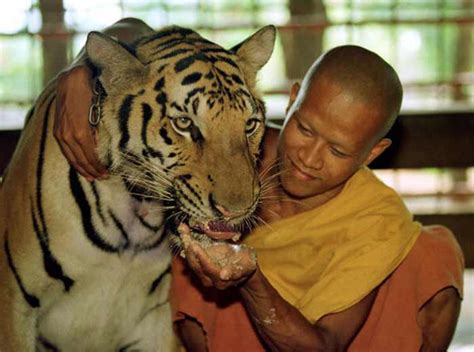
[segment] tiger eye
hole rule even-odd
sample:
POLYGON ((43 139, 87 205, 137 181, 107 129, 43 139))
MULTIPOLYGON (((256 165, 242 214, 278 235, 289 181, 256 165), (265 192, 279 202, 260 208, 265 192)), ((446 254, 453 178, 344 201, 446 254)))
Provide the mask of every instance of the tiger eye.
POLYGON ((184 117, 180 117, 176 118, 173 120, 176 128, 182 131, 187 131, 192 126, 193 122, 189 117, 182 116, 184 117))
POLYGON ((245 130, 246 134, 250 136, 251 135, 256 131, 260 124, 260 120, 256 118, 252 118, 247 121, 245 130))

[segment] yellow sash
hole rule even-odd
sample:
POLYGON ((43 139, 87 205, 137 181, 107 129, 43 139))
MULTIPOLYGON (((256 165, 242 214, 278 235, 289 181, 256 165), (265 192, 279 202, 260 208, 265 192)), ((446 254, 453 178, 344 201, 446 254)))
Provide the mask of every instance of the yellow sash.
POLYGON ((421 225, 413 220, 411 215, 396 192, 381 182, 369 169, 364 167, 354 174, 348 181, 339 195, 318 208, 258 228, 244 240, 246 244, 256 249, 261 270, 284 299, 301 311, 306 318, 313 323, 326 314, 341 311, 357 303, 376 287, 396 268, 409 252, 420 233, 421 225))

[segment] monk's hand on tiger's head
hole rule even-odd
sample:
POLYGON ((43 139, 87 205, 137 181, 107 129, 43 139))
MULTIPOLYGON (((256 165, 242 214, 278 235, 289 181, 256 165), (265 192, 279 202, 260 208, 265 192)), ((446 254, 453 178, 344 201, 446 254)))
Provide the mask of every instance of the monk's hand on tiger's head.
POLYGON ((188 265, 195 273, 199 278, 204 286, 213 286, 219 289, 225 289, 231 287, 238 286, 252 276, 256 269, 257 263, 255 251, 251 248, 244 245, 240 245, 227 242, 212 242, 209 244, 204 244, 192 238, 191 231, 187 225, 181 224, 178 229, 184 248, 184 252, 188 265))
POLYGON ((107 170, 99 161, 95 151, 97 143, 94 129, 90 126, 88 117, 93 95, 92 88, 92 72, 85 66, 79 66, 62 73, 58 76, 56 92, 56 108, 54 122, 54 135, 64 155, 71 165, 83 176, 89 181, 106 177, 107 175, 107 170))

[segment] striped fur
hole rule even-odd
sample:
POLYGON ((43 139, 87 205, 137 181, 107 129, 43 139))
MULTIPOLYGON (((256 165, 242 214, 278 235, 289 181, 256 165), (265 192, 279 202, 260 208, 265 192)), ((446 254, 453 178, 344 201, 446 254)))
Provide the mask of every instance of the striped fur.
POLYGON ((203 38, 192 30, 171 26, 158 32, 151 31, 128 49, 106 35, 94 32, 89 35, 86 47, 91 63, 100 73, 99 80, 104 92, 101 121, 98 130, 100 144, 97 151, 103 163, 109 167, 111 178, 89 183, 71 168, 61 153, 52 135, 56 83, 52 82, 39 97, 26 126, 0 189, 0 351, 171 351, 175 345, 171 324, 168 298, 171 253, 165 230, 165 208, 171 213, 170 220, 180 219, 196 223, 225 220, 238 225, 252 213, 258 201, 259 185, 255 167, 263 132, 264 107, 254 87, 256 73, 267 61, 272 51, 275 33, 273 26, 264 28, 233 49, 227 50, 203 38), (222 207, 235 216, 229 218, 219 212, 222 207))

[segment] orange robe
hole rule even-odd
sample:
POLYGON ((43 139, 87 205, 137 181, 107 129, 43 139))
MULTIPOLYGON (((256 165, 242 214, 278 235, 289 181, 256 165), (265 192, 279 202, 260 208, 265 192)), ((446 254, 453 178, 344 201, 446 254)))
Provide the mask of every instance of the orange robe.
POLYGON ((426 303, 437 293, 446 287, 454 287, 461 298, 463 294, 463 280, 464 260, 462 252, 453 234, 445 228, 440 226, 432 226, 424 228, 412 250, 407 257, 395 271, 380 287, 377 296, 370 313, 363 327, 351 344, 349 350, 351 352, 357 352, 384 351, 388 352, 405 351, 419 351, 422 344, 422 332, 417 322, 417 315, 422 306, 426 303))
MULTIPOLYGON (((385 351, 383 352, 419 351, 422 343, 422 334, 417 322, 417 314, 421 307, 440 290, 449 287, 454 287, 462 298, 463 280, 462 274, 464 266, 463 255, 453 235, 439 226, 423 230, 409 254, 397 269, 381 285, 367 320, 347 350, 353 352, 385 351)), ((239 301, 237 293, 230 294, 199 286, 197 282, 191 283, 189 272, 180 258, 175 258, 173 264, 172 300, 174 320, 177 321, 188 315, 198 320, 206 332, 210 352, 266 351, 254 330, 243 306, 239 301)))
MULTIPOLYGON (((462 270, 454 265, 459 257, 453 238, 449 240, 434 241, 435 253, 449 253, 440 262, 441 267, 429 261, 429 255, 415 255, 414 260, 422 262, 406 271, 401 270, 415 251, 419 247, 426 251, 425 239, 417 240, 421 227, 412 218, 397 194, 378 180, 368 168, 362 168, 349 180, 339 195, 321 207, 272 223, 269 227, 256 229, 245 241, 250 246, 256 249, 261 270, 284 299, 296 308, 313 324, 326 314, 341 311, 357 303, 375 288, 382 285, 369 318, 354 342, 355 351, 362 344, 362 350, 370 350, 367 343, 375 340, 372 331, 382 329, 381 320, 371 316, 391 316, 394 311, 398 313, 398 308, 386 309, 397 305, 383 303, 385 295, 398 297, 403 288, 419 290, 407 296, 414 301, 419 309, 418 301, 423 301, 416 292, 423 292, 423 296, 436 293, 430 287, 431 283, 438 289, 451 285, 461 290, 460 277, 462 270), (394 285, 391 279, 399 277, 398 273, 405 271, 416 278, 409 280, 408 276, 396 281, 403 283, 394 285), (432 266, 437 274, 433 279, 419 280, 432 266), (386 286, 399 290, 388 295, 386 286), (451 244, 450 249, 442 250, 445 244, 451 244), (452 278, 448 285, 446 277, 452 278), (384 309, 377 308, 380 303, 384 309)), ((264 351, 263 347, 250 322, 236 292, 231 290, 222 291, 200 287, 178 257, 173 264, 173 278, 171 298, 175 321, 187 316, 198 320, 206 332, 210 351, 264 351)), ((413 310, 407 314, 417 319, 413 310)))

